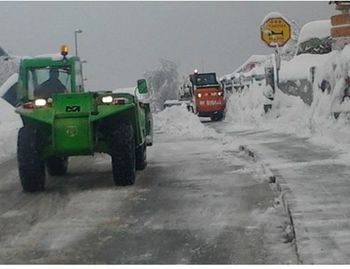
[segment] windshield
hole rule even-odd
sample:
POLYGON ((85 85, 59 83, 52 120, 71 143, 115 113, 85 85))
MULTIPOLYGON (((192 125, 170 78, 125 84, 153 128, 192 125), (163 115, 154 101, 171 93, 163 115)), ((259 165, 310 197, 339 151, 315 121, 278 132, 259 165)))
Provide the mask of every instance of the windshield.
POLYGON ((212 73, 208 74, 199 74, 195 76, 195 85, 197 86, 210 85, 214 84, 218 84, 217 80, 216 82, 216 77, 215 73, 212 73))
POLYGON ((45 67, 43 68, 34 68, 28 70, 28 85, 29 97, 30 99, 41 98, 50 98, 53 94, 58 93, 71 92, 71 73, 69 67, 63 67, 59 68, 55 67, 45 67))

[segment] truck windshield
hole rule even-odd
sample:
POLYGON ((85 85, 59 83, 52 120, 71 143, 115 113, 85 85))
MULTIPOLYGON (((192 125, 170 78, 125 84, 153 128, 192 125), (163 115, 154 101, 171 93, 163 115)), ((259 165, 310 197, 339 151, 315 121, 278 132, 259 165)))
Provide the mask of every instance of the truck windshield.
POLYGON ((71 92, 71 75, 69 67, 62 68, 50 67, 46 67, 44 68, 37 68, 28 70, 28 85, 29 97, 33 99, 36 98, 50 98, 53 94, 58 93, 71 92))
POLYGON ((194 77, 196 79, 194 79, 195 81, 194 82, 196 86, 200 86, 209 85, 218 84, 215 73, 211 73, 207 74, 199 74, 194 77))

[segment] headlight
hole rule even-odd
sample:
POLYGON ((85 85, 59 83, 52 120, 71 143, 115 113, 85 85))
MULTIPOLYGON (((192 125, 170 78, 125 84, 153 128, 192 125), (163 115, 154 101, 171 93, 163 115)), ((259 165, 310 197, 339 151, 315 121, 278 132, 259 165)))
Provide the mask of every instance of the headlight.
POLYGON ((222 92, 218 92, 219 97, 220 96, 223 96, 224 93, 222 92))
POLYGON ((111 96, 106 96, 102 97, 102 102, 105 103, 112 103, 113 101, 113 97, 111 96))
POLYGON ((203 94, 199 93, 197 94, 198 98, 201 98, 203 96, 201 95, 203 94))
POLYGON ((34 103, 35 103, 35 106, 40 107, 42 107, 46 105, 47 103, 48 102, 44 99, 36 99, 34 103))

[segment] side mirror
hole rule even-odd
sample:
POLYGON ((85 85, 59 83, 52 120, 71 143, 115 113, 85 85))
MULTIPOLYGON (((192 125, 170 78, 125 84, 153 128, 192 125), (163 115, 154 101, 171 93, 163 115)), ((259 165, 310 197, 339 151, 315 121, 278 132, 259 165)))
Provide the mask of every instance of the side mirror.
POLYGON ((145 79, 139 79, 137 82, 137 87, 140 94, 146 94, 148 91, 147 84, 145 79))

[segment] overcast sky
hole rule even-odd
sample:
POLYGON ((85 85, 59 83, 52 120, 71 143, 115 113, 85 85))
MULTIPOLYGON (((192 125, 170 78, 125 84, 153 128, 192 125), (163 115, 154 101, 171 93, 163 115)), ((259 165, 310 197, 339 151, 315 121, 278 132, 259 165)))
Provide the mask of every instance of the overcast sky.
POLYGON ((196 68, 216 72, 220 75, 229 74, 252 54, 267 54, 271 52, 260 40, 259 26, 263 18, 271 11, 277 11, 301 25, 313 20, 328 19, 334 13, 334 7, 326 2, 260 2, 0 2, 1 46, 12 54, 30 56, 58 52, 60 45, 67 42, 74 54, 74 30, 80 28, 84 31, 78 38, 80 56, 88 62, 84 68, 88 88, 105 90, 135 85, 137 79, 142 77, 146 70, 151 70, 159 66, 159 59, 164 58, 176 62, 180 75, 186 75, 196 68))

